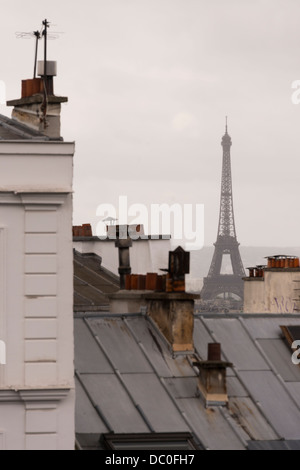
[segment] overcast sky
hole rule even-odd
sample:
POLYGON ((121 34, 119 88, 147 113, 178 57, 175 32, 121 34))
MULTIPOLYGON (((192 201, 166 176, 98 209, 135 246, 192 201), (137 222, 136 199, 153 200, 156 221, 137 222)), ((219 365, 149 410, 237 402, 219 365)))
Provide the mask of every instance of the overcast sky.
MULTIPOLYGON (((299 188, 300 156, 300 106, 292 103, 292 83, 300 78, 300 0, 84 0, 10 0, 2 3, 0 22, 1 54, 0 80, 5 80, 7 100, 20 97, 21 79, 32 78, 34 51, 34 40, 17 39, 15 32, 38 30, 44 17, 52 23, 50 30, 63 32, 58 39, 49 42, 48 58, 58 62, 58 75, 55 81, 55 93, 69 98, 68 105, 62 105, 62 134, 65 140, 76 142, 74 177, 74 224, 92 223, 94 230, 100 218, 95 215, 100 203, 112 203, 117 209, 119 195, 128 196, 128 203, 204 204, 205 245, 210 245, 216 241, 218 223, 222 157, 221 137, 224 133, 225 115, 228 115, 228 130, 232 140, 231 154, 235 218, 238 241, 243 245, 278 246, 300 246, 299 188)), ((11 109, 0 104, 0 113, 10 116, 11 109)))

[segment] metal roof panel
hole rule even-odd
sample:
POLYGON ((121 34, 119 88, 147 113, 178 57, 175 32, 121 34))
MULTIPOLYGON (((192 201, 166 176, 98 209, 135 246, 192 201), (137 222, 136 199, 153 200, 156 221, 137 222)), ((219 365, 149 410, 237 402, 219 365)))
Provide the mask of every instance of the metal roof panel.
POLYGON ((159 375, 164 377, 168 377, 173 375, 172 368, 170 368, 168 358, 170 355, 170 353, 164 342, 161 340, 160 336, 146 319, 145 317, 139 317, 137 318, 127 318, 127 321, 134 334, 138 337, 142 344, 147 357, 151 358, 151 362, 159 375))
POLYGON ((274 373, 270 371, 240 371, 240 375, 243 381, 255 400, 259 402, 267 417, 282 438, 283 437, 286 439, 300 439, 300 413, 299 408, 290 396, 282 383, 278 379, 274 373))
MULTIPOLYGON (((289 392, 297 403, 300 403, 300 383, 298 382, 286 382, 285 385, 289 392)), ((298 367, 299 369, 299 366, 298 367)))
POLYGON ((286 441, 274 440, 276 441, 273 440, 269 441, 249 441, 248 446, 248 450, 289 450, 286 441))
POLYGON ((175 378, 166 378, 165 383, 167 384, 170 391, 175 398, 184 398, 195 397, 198 392, 198 377, 177 377, 175 378))
POLYGON ((114 432, 119 433, 142 432, 148 432, 149 430, 134 404, 130 398, 126 390, 114 374, 84 374, 81 377, 84 384, 93 400, 104 414, 111 426, 114 432))
POLYGON ((248 444, 248 449, 251 450, 300 450, 300 441, 298 440, 293 440, 275 441, 269 440, 271 441, 258 441, 254 442, 250 441, 248 444))
POLYGON ((199 440, 203 443, 206 448, 217 450, 243 450, 245 447, 222 414, 220 410, 216 407, 212 408, 205 408, 203 402, 198 398, 184 398, 178 400, 179 405, 186 415, 198 436, 199 440))
POLYGON ((156 432, 170 432, 176 430, 176 432, 181 432, 190 431, 187 425, 158 378, 155 374, 127 374, 122 376, 127 387, 137 403, 139 404, 156 432))
POLYGON ((198 354, 202 360, 206 360, 207 358, 207 344, 213 342, 214 342, 214 340, 207 330, 204 324, 200 318, 195 317, 194 326, 194 345, 196 350, 198 354))
POLYGON ((275 372, 280 374, 283 380, 287 381, 300 382, 300 368, 296 365, 292 363, 291 356, 293 351, 288 349, 288 347, 282 339, 260 339, 256 341, 260 344, 260 345, 270 361, 273 364, 275 372))
POLYGON ((130 331, 123 320, 119 318, 89 318, 88 323, 92 329, 95 335, 101 338, 101 343, 106 353, 116 368, 122 373, 152 372, 153 371, 147 360, 135 340, 130 331))
POLYGON ((113 370, 97 343, 90 332, 83 319, 78 318, 74 320, 75 349, 75 368, 81 373, 113 373, 113 370))
POLYGON ((257 407, 252 400, 248 397, 230 397, 229 400, 229 407, 230 411, 234 414, 235 419, 241 426, 244 431, 248 434, 251 439, 255 440, 278 439, 278 436, 262 415, 257 407))
POLYGON ((99 416, 81 385, 79 381, 75 378, 76 392, 76 402, 75 421, 76 433, 105 433, 109 431, 99 416))
POLYGON ((248 392, 246 390, 243 386, 238 377, 234 376, 226 376, 227 390, 229 398, 230 397, 242 397, 249 396, 248 392))
POLYGON ((282 333, 279 325, 295 325, 300 324, 300 320, 299 316, 290 317, 288 316, 283 317, 283 316, 264 318, 254 316, 250 318, 243 318, 243 322, 244 322, 252 338, 266 338, 270 339, 272 338, 276 339, 282 337, 282 333))
POLYGON ((108 305, 108 300, 105 294, 103 294, 93 286, 86 284, 81 284, 77 283, 75 286, 74 284, 75 292, 77 295, 74 299, 76 302, 76 306, 86 305, 87 303, 87 299, 89 300, 89 304, 94 305, 100 306, 101 305, 108 305))
POLYGON ((165 377, 176 376, 180 377, 185 376, 192 376, 196 374, 187 359, 185 355, 179 355, 174 358, 171 353, 166 344, 166 341, 161 340, 161 333, 146 318, 141 316, 136 318, 127 318, 126 322, 132 330, 134 334, 142 344, 144 350, 146 354, 147 358, 149 358, 158 375, 165 377))
POLYGON ((166 355, 166 361, 170 370, 171 370, 173 376, 176 377, 180 377, 191 376, 194 374, 196 377, 196 373, 189 363, 187 356, 183 355, 179 355, 173 358, 170 353, 167 357, 166 355))
POLYGON ((216 337, 217 341, 221 343, 221 348, 228 361, 232 362, 237 369, 244 370, 266 370, 270 368, 245 330, 239 319, 233 318, 220 318, 216 319, 213 319, 203 319, 204 322, 216 337))

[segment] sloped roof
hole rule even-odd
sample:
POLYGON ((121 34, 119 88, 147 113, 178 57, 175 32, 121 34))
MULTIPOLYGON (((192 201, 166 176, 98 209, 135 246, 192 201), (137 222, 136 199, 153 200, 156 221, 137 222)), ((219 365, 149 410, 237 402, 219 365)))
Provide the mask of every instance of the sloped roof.
POLYGON ((195 352, 190 355, 173 355, 167 343, 151 319, 143 313, 120 315, 96 312, 82 312, 75 314, 75 333, 76 403, 76 430, 79 446, 102 449, 101 436, 107 433, 191 432, 199 448, 217 449, 275 448, 282 439, 288 441, 284 448, 299 447, 300 437, 300 367, 292 364, 290 351, 281 336, 280 325, 300 324, 300 315, 236 315, 204 314, 195 316, 194 333, 195 352), (208 342, 221 342, 223 359, 233 363, 233 367, 226 370, 229 401, 228 407, 205 407, 197 391, 197 370, 193 365, 193 361, 206 359, 208 342))
POLYGON ((0 140, 51 140, 46 136, 25 125, 22 124, 15 119, 11 119, 5 116, 0 114, 0 140))
POLYGON ((74 254, 73 258, 74 262, 74 311, 86 311, 99 310, 103 309, 107 310, 109 302, 107 295, 116 291, 119 290, 119 278, 115 275, 103 267, 101 263, 102 258, 92 253, 81 253, 74 249, 74 254))

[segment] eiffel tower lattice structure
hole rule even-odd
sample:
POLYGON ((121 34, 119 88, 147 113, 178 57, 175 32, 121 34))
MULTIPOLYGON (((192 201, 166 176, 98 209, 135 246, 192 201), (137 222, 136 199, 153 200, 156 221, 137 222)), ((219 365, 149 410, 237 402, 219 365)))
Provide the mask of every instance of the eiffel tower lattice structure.
POLYGON ((234 218, 232 188, 231 163, 230 148, 232 144, 231 139, 227 131, 227 117, 226 122, 225 134, 222 139, 223 155, 221 191, 219 221, 217 239, 212 260, 208 274, 204 279, 201 297, 204 300, 213 300, 222 293, 224 298, 231 294, 235 294, 241 299, 243 299, 243 283, 242 279, 245 275, 245 273, 239 250, 239 244, 237 240, 234 218), (221 274, 223 257, 225 255, 229 255, 233 272, 229 274, 221 274))

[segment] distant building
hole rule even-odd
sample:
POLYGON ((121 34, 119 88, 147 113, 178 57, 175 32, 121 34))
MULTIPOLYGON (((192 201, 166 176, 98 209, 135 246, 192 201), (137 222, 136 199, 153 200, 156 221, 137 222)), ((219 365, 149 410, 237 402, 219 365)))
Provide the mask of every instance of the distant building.
MULTIPOLYGON (((144 234, 143 226, 141 225, 141 230, 140 235, 136 240, 132 240, 132 247, 130 250, 130 261, 133 272, 142 274, 148 272, 159 272, 163 265, 164 259, 171 246, 171 237, 168 235, 158 235, 154 236, 144 234)), ((85 223, 82 227, 73 227, 73 246, 78 252, 85 253, 91 252, 96 254, 102 258, 102 265, 113 273, 118 275, 118 253, 115 247, 115 225, 107 225, 107 238, 102 239, 97 236, 93 236, 91 231, 84 230, 84 226, 90 225, 85 223)))
MULTIPOLYGON (((13 120, 0 115, 0 340, 5 344, 6 354, 5 364, 0 364, 0 448, 9 450, 74 449, 74 406, 75 400, 73 358, 73 310, 72 305, 73 289, 72 252, 72 177, 74 142, 64 142, 60 134, 60 103, 68 100, 48 92, 46 97, 43 88, 43 78, 23 81, 21 98, 7 103, 13 106, 13 120)), ((53 81, 50 75, 47 79, 48 86, 53 81)))
POLYGON ((268 262, 267 266, 257 266, 249 268, 249 276, 244 278, 244 313, 296 313, 300 311, 300 275, 299 258, 295 256, 276 255, 268 257, 268 262))

